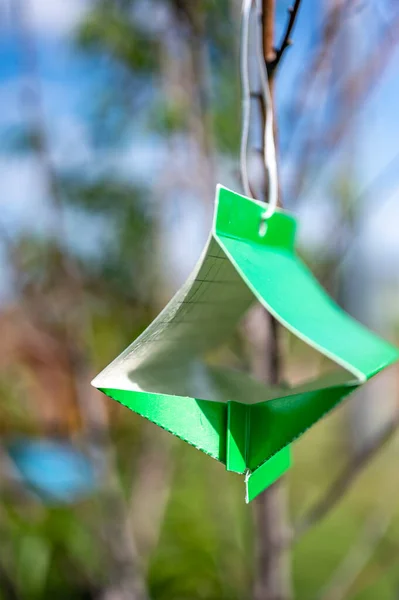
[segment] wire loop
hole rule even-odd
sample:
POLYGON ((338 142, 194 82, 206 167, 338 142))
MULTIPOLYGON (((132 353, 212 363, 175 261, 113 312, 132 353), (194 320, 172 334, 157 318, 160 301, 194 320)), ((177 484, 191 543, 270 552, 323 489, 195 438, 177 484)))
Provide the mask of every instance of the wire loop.
MULTIPOLYGON (((263 136, 264 163, 268 177, 268 190, 267 201, 268 205, 262 216, 262 220, 267 220, 274 214, 278 203, 278 187, 276 154, 274 138, 273 110, 267 70, 264 58, 263 49, 262 29, 261 25, 262 19, 262 0, 255 0, 256 16, 256 48, 257 66, 262 96, 265 108, 265 126, 263 136)), ((242 96, 242 129, 240 151, 240 166, 242 182, 245 194, 254 199, 250 184, 248 170, 248 150, 251 119, 251 87, 249 71, 250 61, 249 51, 251 22, 251 17, 254 5, 254 0, 243 0, 242 11, 240 61, 242 96)))

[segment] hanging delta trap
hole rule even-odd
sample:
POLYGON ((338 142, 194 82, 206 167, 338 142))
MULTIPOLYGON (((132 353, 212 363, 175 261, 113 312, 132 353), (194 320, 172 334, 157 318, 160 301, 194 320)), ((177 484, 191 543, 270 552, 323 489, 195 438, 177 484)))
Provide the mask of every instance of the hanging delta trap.
POLYGON ((243 118, 241 148, 241 173, 245 194, 251 195, 247 164, 251 101, 249 58, 250 26, 255 23, 259 74, 265 111, 264 152, 265 167, 268 177, 268 201, 266 205, 218 186, 213 227, 209 242, 194 272, 158 317, 137 340, 93 381, 94 386, 112 398, 226 465, 227 470, 245 475, 246 501, 250 501, 280 477, 290 466, 290 444, 355 389, 399 358, 399 351, 370 332, 343 312, 325 292, 295 253, 296 219, 277 207, 278 186, 271 97, 263 55, 260 23, 261 3, 257 1, 258 19, 253 18, 254 0, 244 0, 242 18, 241 71, 243 102, 243 118), (318 378, 298 387, 268 387, 241 372, 206 365, 206 355, 229 339, 245 313, 255 301, 259 302, 287 329, 341 367, 335 374, 318 378))
POLYGON ((213 229, 207 246, 196 268, 185 284, 161 313, 140 337, 92 382, 95 387, 132 410, 226 465, 227 470, 245 474, 246 500, 250 501, 282 475, 290 465, 290 444, 355 389, 399 358, 398 350, 373 334, 342 311, 326 293, 297 255, 294 248, 296 223, 291 215, 278 209, 265 221, 265 205, 218 186, 213 229), (228 339, 245 313, 257 299, 280 323, 298 337, 343 368, 336 373, 293 388, 268 387, 241 372, 207 366, 203 357, 228 339))

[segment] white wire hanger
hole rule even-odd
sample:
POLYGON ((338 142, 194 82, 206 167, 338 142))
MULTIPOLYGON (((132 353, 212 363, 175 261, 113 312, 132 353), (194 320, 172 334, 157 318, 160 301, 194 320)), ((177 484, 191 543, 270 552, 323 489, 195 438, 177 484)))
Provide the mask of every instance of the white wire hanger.
POLYGON ((255 7, 256 15, 256 49, 259 79, 261 86, 261 91, 265 107, 265 126, 263 134, 263 158, 268 178, 268 184, 267 207, 262 216, 263 221, 269 219, 274 213, 278 204, 278 186, 276 152, 274 137, 273 112, 272 101, 266 65, 263 54, 263 46, 261 26, 262 7, 260 0, 243 0, 242 12, 240 62, 242 93, 242 128, 240 152, 240 166, 242 182, 245 195, 254 198, 249 181, 248 168, 248 156, 249 134, 251 119, 251 88, 249 70, 249 47, 251 23, 251 16, 255 7))

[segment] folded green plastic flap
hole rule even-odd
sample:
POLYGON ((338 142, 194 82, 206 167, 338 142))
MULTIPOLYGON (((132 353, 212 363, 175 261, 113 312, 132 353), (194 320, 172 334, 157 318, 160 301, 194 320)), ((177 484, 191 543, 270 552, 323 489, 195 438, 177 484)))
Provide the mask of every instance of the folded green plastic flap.
POLYGON ((93 381, 94 386, 139 414, 225 464, 227 470, 245 474, 248 502, 275 480, 290 466, 290 443, 360 385, 399 358, 398 350, 369 331, 342 311, 326 293, 297 255, 294 248, 296 225, 295 218, 279 209, 267 221, 265 235, 260 227, 265 206, 220 186, 217 190, 214 226, 208 243, 192 275, 146 331, 93 381), (206 363, 206 355, 229 338, 248 309, 258 300, 283 326, 341 367, 336 373, 293 388, 268 387, 242 372, 212 367, 206 363))
POLYGON ((245 481, 246 485, 246 502, 248 503, 252 500, 268 487, 274 483, 288 470, 291 465, 291 456, 290 447, 286 446, 265 463, 263 464, 252 472, 248 471, 245 481))

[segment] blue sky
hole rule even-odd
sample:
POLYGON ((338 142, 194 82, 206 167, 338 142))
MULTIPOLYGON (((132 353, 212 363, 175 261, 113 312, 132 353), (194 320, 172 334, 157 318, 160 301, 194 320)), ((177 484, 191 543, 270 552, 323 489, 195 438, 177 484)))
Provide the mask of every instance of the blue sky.
MULTIPOLYGON (((149 178, 161 167, 165 159, 163 146, 151 136, 133 135, 122 151, 104 155, 94 150, 86 122, 87 98, 96 93, 96 86, 102 75, 102 64, 80 56, 72 49, 71 36, 88 7, 84 0, 30 0, 31 20, 39 50, 39 64, 44 104, 50 133, 52 160, 57 164, 92 168, 104 164, 136 178, 149 178)), ((354 165, 359 193, 364 190, 399 151, 399 119, 397 113, 399 86, 399 57, 397 49, 390 67, 364 107, 359 108, 352 128, 356 133, 354 165)), ((362 250, 367 249, 368 260, 381 270, 381 265, 392 274, 399 264, 399 204, 397 200, 399 161, 382 183, 364 198, 364 228, 359 240, 362 250)), ((0 157, 0 167, 2 222, 11 228, 35 227, 39 230, 47 225, 45 192, 33 157, 11 157, 3 153, 0 157)), ((23 74, 19 49, 9 17, 10 0, 0 0, 0 130, 4 134, 11 125, 20 122, 21 114, 18 97, 23 74)), ((336 168, 342 156, 338 150, 333 160, 329 159, 322 171, 319 182, 301 200, 300 209, 302 240, 317 249, 325 245, 335 211, 330 202, 331 182, 336 176, 336 168)), ((295 46, 287 52, 277 86, 277 103, 283 113, 285 104, 295 92, 294 85, 298 72, 306 66, 307 50, 312 41, 313 26, 321 4, 315 0, 304 0, 294 36, 295 46)), ((173 209, 171 215, 180 214, 179 230, 186 228, 191 239, 197 238, 192 255, 181 266, 182 275, 189 269, 206 235, 206 230, 198 232, 198 221, 183 211, 173 209)), ((83 249, 89 251, 106 232, 98 223, 89 223, 79 214, 79 227, 92 233, 83 237, 83 249)), ((365 3, 365 9, 354 18, 354 29, 359 28, 364 18, 370 22, 382 18, 374 2, 365 3)), ((368 31, 368 37, 358 35, 355 63, 360 64, 372 44, 373 31, 368 31)), ((290 174, 290 158, 283 155, 282 174, 290 174)), ((281 2, 279 10, 280 24, 285 16, 286 2, 281 2)), ((171 251, 171 262, 176 261, 181 253, 178 248, 171 251)), ((319 98, 313 94, 314 110, 319 110, 319 98)), ((283 128, 281 135, 284 141, 291 133, 283 128)), ((290 201, 290 208, 296 210, 296 201, 290 201)), ((221 182, 231 185, 230 180, 221 182)))

